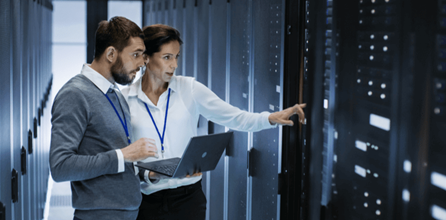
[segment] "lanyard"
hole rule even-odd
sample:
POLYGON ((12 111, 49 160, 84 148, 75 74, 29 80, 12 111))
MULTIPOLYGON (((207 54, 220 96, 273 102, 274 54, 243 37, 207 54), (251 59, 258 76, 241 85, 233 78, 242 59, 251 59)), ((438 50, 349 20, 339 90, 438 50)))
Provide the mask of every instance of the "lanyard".
POLYGON ((170 96, 171 89, 169 88, 168 92, 168 96, 166 108, 165 118, 164 123, 163 134, 161 135, 156 124, 152 115, 146 103, 144 103, 147 110, 150 116, 158 134, 161 141, 161 148, 162 158, 164 158, 164 137, 166 126, 167 117, 169 104, 170 96))
MULTIPOLYGON (((122 113, 123 113, 124 121, 123 121, 118 112, 112 101, 110 99, 106 93, 105 95, 112 106, 114 108, 115 112, 119 118, 122 125, 126 133, 127 139, 128 139, 128 143, 131 144, 131 142, 126 121, 125 116, 124 110, 122 113)), ((119 99, 117 95, 115 91, 115 94, 119 104, 121 103, 119 101, 119 99)), ((120 105, 120 106, 122 110, 122 106, 120 105)))

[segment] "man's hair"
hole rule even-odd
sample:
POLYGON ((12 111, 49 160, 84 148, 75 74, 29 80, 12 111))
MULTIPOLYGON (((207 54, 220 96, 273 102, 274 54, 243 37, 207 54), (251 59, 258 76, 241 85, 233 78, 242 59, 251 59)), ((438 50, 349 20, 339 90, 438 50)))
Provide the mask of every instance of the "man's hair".
POLYGON ((139 38, 144 39, 143 33, 140 27, 139 27, 133 22, 124 17, 117 16, 112 18, 108 21, 101 21, 98 28, 96 32, 95 45, 95 50, 94 59, 99 59, 108 47, 111 46, 115 47, 118 52, 121 52, 129 43, 130 37, 141 37, 139 38))
POLYGON ((144 38, 144 42, 146 49, 145 54, 151 56, 155 53, 159 52, 161 50, 161 46, 172 41, 178 41, 181 46, 183 42, 181 39, 179 31, 174 28, 167 25, 159 24, 155 24, 153 25, 147 26, 143 28, 144 38))

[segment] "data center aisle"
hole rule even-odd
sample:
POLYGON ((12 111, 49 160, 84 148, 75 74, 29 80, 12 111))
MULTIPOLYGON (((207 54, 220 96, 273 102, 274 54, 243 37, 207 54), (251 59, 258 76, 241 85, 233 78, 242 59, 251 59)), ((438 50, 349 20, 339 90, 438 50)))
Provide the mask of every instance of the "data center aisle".
POLYGON ((61 182, 59 183, 55 182, 50 177, 48 185, 48 193, 47 198, 48 203, 46 204, 45 211, 45 215, 44 220, 72 220, 73 218, 74 209, 72 208, 71 195, 71 191, 70 182, 61 182))

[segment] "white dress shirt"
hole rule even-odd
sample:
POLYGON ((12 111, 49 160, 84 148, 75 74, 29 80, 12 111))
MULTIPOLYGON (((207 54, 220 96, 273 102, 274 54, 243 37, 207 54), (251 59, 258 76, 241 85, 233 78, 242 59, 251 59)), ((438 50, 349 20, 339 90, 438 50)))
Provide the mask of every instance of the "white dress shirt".
MULTIPOLYGON (((234 130, 255 132, 264 129, 277 127, 275 125, 271 125, 268 119, 270 112, 254 113, 249 113, 231 105, 222 100, 208 88, 191 77, 177 76, 173 76, 168 87, 171 91, 168 109, 166 127, 164 138, 164 158, 181 157, 191 137, 197 136, 197 126, 200 115, 212 121, 221 125, 226 126, 234 130)), ((159 98, 158 103, 153 103, 141 89, 142 76, 140 79, 128 87, 122 90, 122 92, 128 103, 130 110, 133 133, 132 142, 144 137, 154 139, 158 150, 159 158, 151 157, 147 158, 142 162, 148 162, 161 159, 161 141, 144 103, 146 103, 150 110, 157 127, 162 136, 163 131, 168 93, 167 89, 159 98)), ((156 183, 147 182, 141 183, 141 191, 145 194, 150 194, 165 189, 170 189, 192 184, 198 182, 202 176, 188 178, 175 178, 163 179, 156 183)))
MULTIPOLYGON (((112 83, 99 73, 93 69, 91 68, 89 64, 84 64, 81 73, 88 78, 91 82, 105 94, 107 93, 110 88, 114 89, 117 92, 121 92, 116 84, 117 83, 112 83)), ((119 149, 116 151, 118 159, 118 173, 124 172, 125 170, 125 163, 122 151, 119 149)))

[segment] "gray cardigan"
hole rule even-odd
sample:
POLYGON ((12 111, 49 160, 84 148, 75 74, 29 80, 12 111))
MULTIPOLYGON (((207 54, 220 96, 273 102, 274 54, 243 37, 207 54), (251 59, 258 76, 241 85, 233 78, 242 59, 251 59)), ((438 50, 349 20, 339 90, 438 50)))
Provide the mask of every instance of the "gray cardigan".
MULTIPOLYGON (((50 157, 50 165, 52 176, 55 181, 71 181, 72 199, 75 215, 82 220, 117 219, 136 219, 141 200, 140 185, 139 179, 135 174, 132 163, 125 163, 125 171, 118 174, 118 159, 116 150, 128 146, 127 138, 123 127, 113 108, 100 89, 95 86, 86 76, 79 74, 71 79, 61 88, 54 101, 52 109, 52 127, 50 157)), ((120 100, 129 128, 130 136, 132 131, 128 106, 125 100, 120 100)), ((120 112, 120 107, 115 105, 120 112)))

